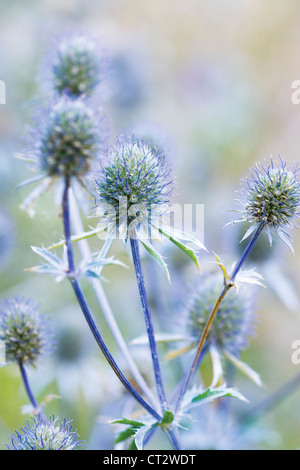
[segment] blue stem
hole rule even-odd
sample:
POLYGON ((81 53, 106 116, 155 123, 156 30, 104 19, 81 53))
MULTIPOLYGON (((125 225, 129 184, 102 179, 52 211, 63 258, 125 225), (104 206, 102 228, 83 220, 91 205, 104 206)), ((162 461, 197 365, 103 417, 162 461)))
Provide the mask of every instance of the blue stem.
POLYGON ((76 278, 75 271, 75 267, 72 243, 71 238, 70 218, 69 213, 69 187, 70 185, 68 180, 66 180, 63 198, 63 219, 68 261, 69 277, 71 283, 75 294, 88 325, 97 343, 106 359, 121 382, 130 394, 153 416, 159 421, 161 421, 161 416, 146 402, 143 399, 128 381, 119 368, 112 356, 95 324, 87 304, 85 300, 84 295, 76 278))
POLYGON ((266 224, 262 223, 257 227, 257 228, 254 233, 243 252, 239 260, 236 265, 232 274, 231 273, 230 282, 234 282, 235 278, 240 270, 242 266, 248 257, 256 242, 259 236, 263 230, 266 224))
POLYGON ((23 363, 21 362, 23 361, 19 361, 19 366, 22 378, 26 392, 33 407, 37 410, 39 407, 39 406, 32 391, 30 386, 25 368, 23 363))
MULTIPOLYGON (((187 382, 187 379, 189 371, 185 373, 185 374, 179 382, 173 391, 169 399, 171 405, 174 405, 174 403, 181 403, 181 399, 180 396, 183 393, 183 385, 186 380, 187 382)), ((202 351, 199 358, 198 357, 197 363, 195 367, 192 372, 192 376, 191 376, 190 380, 192 380, 205 355, 207 351, 206 345, 202 351)), ((175 411, 176 410, 177 411, 178 406, 176 405, 175 411)))
POLYGON ((147 333, 149 341, 152 360, 154 372, 158 395, 161 404, 162 412, 164 412, 166 407, 166 396, 163 384, 161 370, 158 356, 158 352, 155 338, 149 302, 146 290, 140 255, 138 241, 137 239, 131 238, 130 241, 133 260, 139 292, 143 311, 144 315, 147 333))

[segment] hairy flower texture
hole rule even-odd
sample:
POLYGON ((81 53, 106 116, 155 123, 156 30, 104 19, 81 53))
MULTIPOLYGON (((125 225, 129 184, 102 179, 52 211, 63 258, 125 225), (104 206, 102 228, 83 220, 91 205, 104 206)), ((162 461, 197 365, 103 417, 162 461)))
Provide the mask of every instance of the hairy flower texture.
POLYGON ((53 346, 53 331, 50 323, 46 316, 40 313, 40 308, 34 300, 21 297, 3 299, 0 305, 0 341, 4 341, 6 360, 9 362, 16 362, 35 367, 39 358, 52 352, 53 346))
POLYGON ((55 92, 59 94, 65 94, 75 98, 83 95, 88 96, 94 93, 98 85, 104 81, 108 70, 107 63, 104 53, 97 40, 84 32, 73 32, 61 36, 53 41, 44 61, 42 79, 46 81, 55 92))
POLYGON ((87 101, 81 98, 72 99, 65 96, 51 102, 37 111, 34 117, 34 123, 29 129, 27 154, 20 156, 29 162, 37 174, 21 183, 18 187, 22 187, 35 182, 41 181, 37 187, 29 194, 21 206, 22 210, 27 210, 30 214, 34 214, 33 206, 38 197, 54 182, 58 182, 62 179, 70 178, 72 185, 77 185, 76 192, 80 196, 81 189, 77 182, 87 188, 86 180, 93 173, 97 158, 106 146, 109 131, 107 119, 99 110, 95 110, 87 101))
POLYGON ((245 184, 240 193, 240 201, 243 206, 243 217, 239 220, 248 221, 252 224, 248 230, 244 238, 252 233, 261 224, 265 227, 271 244, 272 242, 272 232, 277 232, 284 242, 290 246, 289 236, 285 231, 287 228, 295 226, 295 220, 299 215, 298 211, 300 200, 300 185, 298 177, 299 168, 298 165, 288 170, 287 163, 280 158, 276 163, 271 159, 270 163, 266 166, 258 164, 251 170, 251 177, 245 180, 245 184))
POLYGON ((40 138, 36 147, 36 151, 42 170, 49 176, 55 175, 64 177, 83 176, 89 171, 91 162, 95 159, 98 153, 100 140, 98 124, 94 112, 80 100, 72 100, 63 98, 54 105, 49 114, 44 126, 40 131, 40 138))
POLYGON ((11 435, 11 442, 7 446, 9 450, 82 450, 82 443, 79 439, 77 432, 72 431, 72 427, 70 426, 70 422, 53 417, 48 421, 42 418, 32 418, 32 422, 26 421, 25 426, 21 427, 18 431, 11 435))
MULTIPOLYGON (((253 334, 254 314, 253 316, 254 307, 248 290, 239 291, 231 290, 224 299, 215 318, 207 337, 207 346, 215 345, 220 352, 226 351, 237 356, 244 349, 248 346, 248 336, 253 334)), ((202 334, 211 312, 220 294, 223 284, 222 278, 218 275, 212 275, 199 282, 188 304, 188 316, 187 327, 190 334, 194 337, 199 338, 202 334)))
POLYGON ((141 140, 135 140, 131 138, 124 138, 116 143, 108 152, 107 164, 103 166, 96 180, 97 184, 96 193, 97 215, 101 215, 103 227, 107 224, 107 231, 119 230, 120 238, 128 237, 128 227, 135 220, 134 228, 138 229, 143 226, 149 229, 151 223, 163 214, 169 201, 169 197, 172 192, 170 174, 166 167, 165 154, 158 154, 155 148, 141 140))

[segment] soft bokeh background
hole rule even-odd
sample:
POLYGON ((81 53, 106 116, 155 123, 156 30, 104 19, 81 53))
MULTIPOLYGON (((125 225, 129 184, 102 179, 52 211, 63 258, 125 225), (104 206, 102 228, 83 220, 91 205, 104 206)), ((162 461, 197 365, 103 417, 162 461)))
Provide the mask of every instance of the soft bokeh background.
MULTIPOLYGON (((237 255, 239 236, 235 228, 222 228, 232 215, 226 210, 236 208, 235 195, 240 179, 256 161, 280 154, 290 161, 299 160, 300 136, 300 106, 292 103, 292 81, 300 79, 300 6, 298 0, 283 1, 275 0, 152 0, 88 0, 84 2, 76 0, 24 0, 6 1, 0 0, 0 79, 6 82, 8 104, 0 106, 0 297, 20 294, 35 297, 54 321, 58 344, 56 353, 45 361, 30 377, 39 400, 52 393, 61 396, 47 405, 47 411, 73 420, 82 438, 88 441, 91 448, 112 448, 113 430, 104 422, 123 414, 124 397, 122 389, 93 344, 67 281, 57 285, 52 278, 31 274, 23 270, 38 263, 30 245, 45 246, 60 239, 62 231, 59 207, 54 205, 52 191, 39 200, 35 218, 31 218, 18 207, 31 188, 15 191, 14 187, 30 174, 24 163, 14 157, 23 147, 22 136, 29 119, 32 106, 42 100, 42 85, 37 79, 41 62, 51 38, 71 29, 86 29, 100 38, 111 59, 113 85, 105 104, 112 125, 112 135, 142 128, 154 133, 169 150, 169 157, 176 175, 176 200, 183 204, 205 204, 205 242, 209 250, 217 251, 230 265, 237 255)), ((280 244, 276 245, 269 261, 262 262, 263 254, 258 257, 257 270, 264 274, 267 289, 259 288, 257 295, 258 304, 256 336, 242 358, 261 375, 264 386, 260 389, 238 373, 235 383, 251 404, 239 404, 233 408, 233 416, 246 412, 300 371, 300 367, 291 362, 292 342, 300 338, 299 272, 300 232, 294 231, 295 256, 280 244)), ((146 260, 146 276, 153 304, 157 330, 175 329, 187 285, 197 274, 196 269, 179 253, 170 249, 167 254, 173 282, 170 287, 156 267, 146 260)), ((245 447, 291 449, 300 448, 300 390, 296 391, 256 422, 253 433, 257 440, 246 439, 241 445, 245 447)), ((106 268, 106 292, 124 335, 128 341, 145 332, 132 269, 106 268)), ((8 440, 8 435, 25 421, 20 410, 27 402, 17 370, 12 366, 0 368, 0 445, 8 440)), ((89 287, 85 282, 84 287, 102 331, 116 358, 118 351, 89 287)), ((169 364, 163 363, 170 391, 181 371, 180 361, 169 364)), ((212 251, 201 258, 204 272, 214 270, 212 251)), ((214 433, 211 446, 221 446, 225 431, 220 420, 220 430, 214 433)), ((207 420, 195 427, 196 446, 201 446, 201 435, 207 420)), ((136 350, 141 367, 149 374, 148 357, 136 350)), ((119 245, 115 245, 115 254, 130 265, 130 259, 119 245)), ((169 446, 155 440, 153 446, 169 446)))

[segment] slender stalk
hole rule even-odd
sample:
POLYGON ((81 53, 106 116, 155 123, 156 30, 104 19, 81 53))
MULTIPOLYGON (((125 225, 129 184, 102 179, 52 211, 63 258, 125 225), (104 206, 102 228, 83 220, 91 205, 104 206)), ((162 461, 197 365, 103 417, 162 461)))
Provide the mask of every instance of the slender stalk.
POLYGON ((232 282, 234 282, 236 276, 249 255, 255 244, 259 236, 263 230, 266 224, 262 223, 257 227, 252 237, 244 250, 231 275, 230 280, 232 282))
MULTIPOLYGON (((132 357, 116 321, 105 292, 99 279, 93 278, 88 278, 92 286, 103 314, 119 349, 127 364, 137 384, 153 408, 157 410, 159 409, 159 403, 146 383, 135 363, 132 357)), ((69 196, 70 204, 71 220, 75 233, 79 234, 84 232, 84 228, 81 220, 80 215, 75 197, 71 188, 70 187, 69 196)), ((82 257, 88 258, 92 255, 87 240, 83 238, 78 244, 82 257)), ((108 253, 102 253, 105 255, 108 253)))
POLYGON ((210 329, 214 319, 216 316, 224 298, 228 292, 234 285, 234 281, 238 273, 242 267, 254 246, 259 236, 263 230, 265 225, 263 222, 257 228, 254 233, 243 252, 240 258, 236 264, 234 269, 229 280, 224 279, 224 286, 221 293, 214 306, 211 312, 197 347, 196 353, 193 362, 189 371, 183 383, 179 396, 176 407, 176 413, 179 409, 190 382, 193 376, 197 366, 202 351, 210 329))
POLYGON ((34 409, 37 410, 39 409, 39 406, 31 389, 28 379, 26 371, 24 365, 22 361, 19 361, 19 367, 21 375, 24 385, 26 392, 31 403, 34 409))
MULTIPOLYGON (((177 400, 179 400, 179 397, 182 391, 185 380, 187 380, 187 375, 188 375, 190 371, 188 371, 183 376, 179 382, 174 389, 172 393, 169 398, 169 402, 171 406, 175 404, 176 402, 176 412, 178 408, 177 404, 177 400)), ((206 345, 202 350, 198 359, 198 361, 192 373, 190 380, 191 381, 193 377, 203 358, 204 357, 207 350, 206 345)))
POLYGON ((175 412, 178 411, 188 387, 191 380, 194 374, 200 358, 201 353, 207 337, 212 324, 215 317, 226 294, 233 284, 225 285, 211 313, 207 322, 204 330, 200 339, 194 359, 190 369, 185 379, 181 388, 176 406, 175 412))
POLYGON ((180 442, 180 437, 178 432, 177 429, 171 429, 166 431, 168 437, 175 450, 183 450, 183 448, 180 442))
POLYGON ((69 278, 75 294, 88 325, 97 343, 106 359, 121 382, 130 394, 156 419, 160 421, 161 417, 137 392, 128 381, 119 368, 106 345, 93 319, 90 311, 85 299, 84 295, 76 278, 75 264, 71 239, 71 233, 69 211, 69 195, 70 181, 66 179, 62 205, 63 213, 63 220, 65 236, 65 240, 67 251, 69 278))
POLYGON ((45 423, 48 423, 48 419, 46 417, 42 408, 38 403, 33 393, 30 385, 25 367, 21 359, 18 363, 25 390, 32 406, 33 406, 34 410, 34 414, 39 417, 39 419, 45 423))
POLYGON ((157 390, 162 412, 164 412, 166 408, 166 396, 164 387, 162 377, 154 331, 151 314, 149 302, 146 290, 140 255, 139 249, 138 240, 133 238, 130 238, 131 249, 136 276, 140 297, 145 320, 146 328, 149 341, 152 360, 156 384, 157 390))

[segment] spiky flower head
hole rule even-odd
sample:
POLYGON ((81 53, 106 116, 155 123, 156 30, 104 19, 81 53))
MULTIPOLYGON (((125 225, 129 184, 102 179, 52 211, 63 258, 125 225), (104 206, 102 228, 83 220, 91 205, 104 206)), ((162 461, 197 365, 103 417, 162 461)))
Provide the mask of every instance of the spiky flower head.
MULTIPOLYGON (((220 352, 228 352, 237 355, 248 346, 248 337, 253 334, 254 314, 254 306, 250 296, 250 291, 243 290, 242 292, 234 290, 230 290, 224 298, 222 303, 209 331, 206 344, 216 346, 220 352)), ((200 281, 194 290, 188 303, 187 314, 187 328, 189 333, 194 337, 198 339, 201 337, 212 310, 223 288, 223 279, 218 275, 211 275, 200 281)))
POLYGON ((295 166, 289 169, 286 163, 280 157, 277 163, 272 160, 265 166, 258 164, 251 170, 251 176, 245 180, 245 184, 240 193, 240 201, 243 206, 243 216, 241 220, 247 221, 252 224, 248 232, 250 234, 258 226, 262 224, 266 229, 271 243, 272 241, 272 232, 276 231, 281 238, 289 245, 289 237, 285 230, 290 227, 295 226, 295 221, 299 215, 300 191, 300 183, 298 177, 299 167, 295 166))
POLYGON ((69 422, 54 417, 47 421, 41 418, 32 418, 31 424, 28 420, 20 429, 10 436, 12 441, 7 446, 9 450, 82 450, 82 443, 79 439, 78 433, 73 431, 69 422))
POLYGON ((41 313, 39 305, 31 298, 15 297, 13 298, 3 299, 0 305, 0 340, 5 344, 5 354, 7 362, 17 362, 34 367, 40 357, 51 353, 53 349, 53 332, 51 324, 45 315, 41 313))
POLYGON ((76 177, 80 178, 87 174, 93 161, 97 156, 99 151, 100 145, 106 137, 106 131, 102 125, 97 114, 92 108, 87 106, 83 100, 79 99, 74 100, 63 97, 52 105, 44 112, 39 129, 35 128, 33 133, 34 143, 34 155, 41 169, 46 176, 76 177))
POLYGON ((164 154, 158 154, 156 148, 142 140, 136 140, 131 137, 117 140, 116 144, 109 149, 106 165, 101 170, 97 178, 96 194, 97 214, 101 216, 103 224, 110 223, 118 229, 120 233, 124 232, 126 237, 129 225, 138 217, 139 225, 150 226, 156 218, 163 214, 166 209, 172 189, 172 181, 170 177, 170 172, 167 168, 164 154))
POLYGON ((104 58, 98 46, 97 41, 85 34, 81 33, 72 33, 57 40, 55 45, 51 51, 50 58, 48 58, 48 75, 54 89, 58 94, 67 94, 72 97, 78 97, 82 95, 91 95, 101 80, 102 72, 104 64, 104 58))

